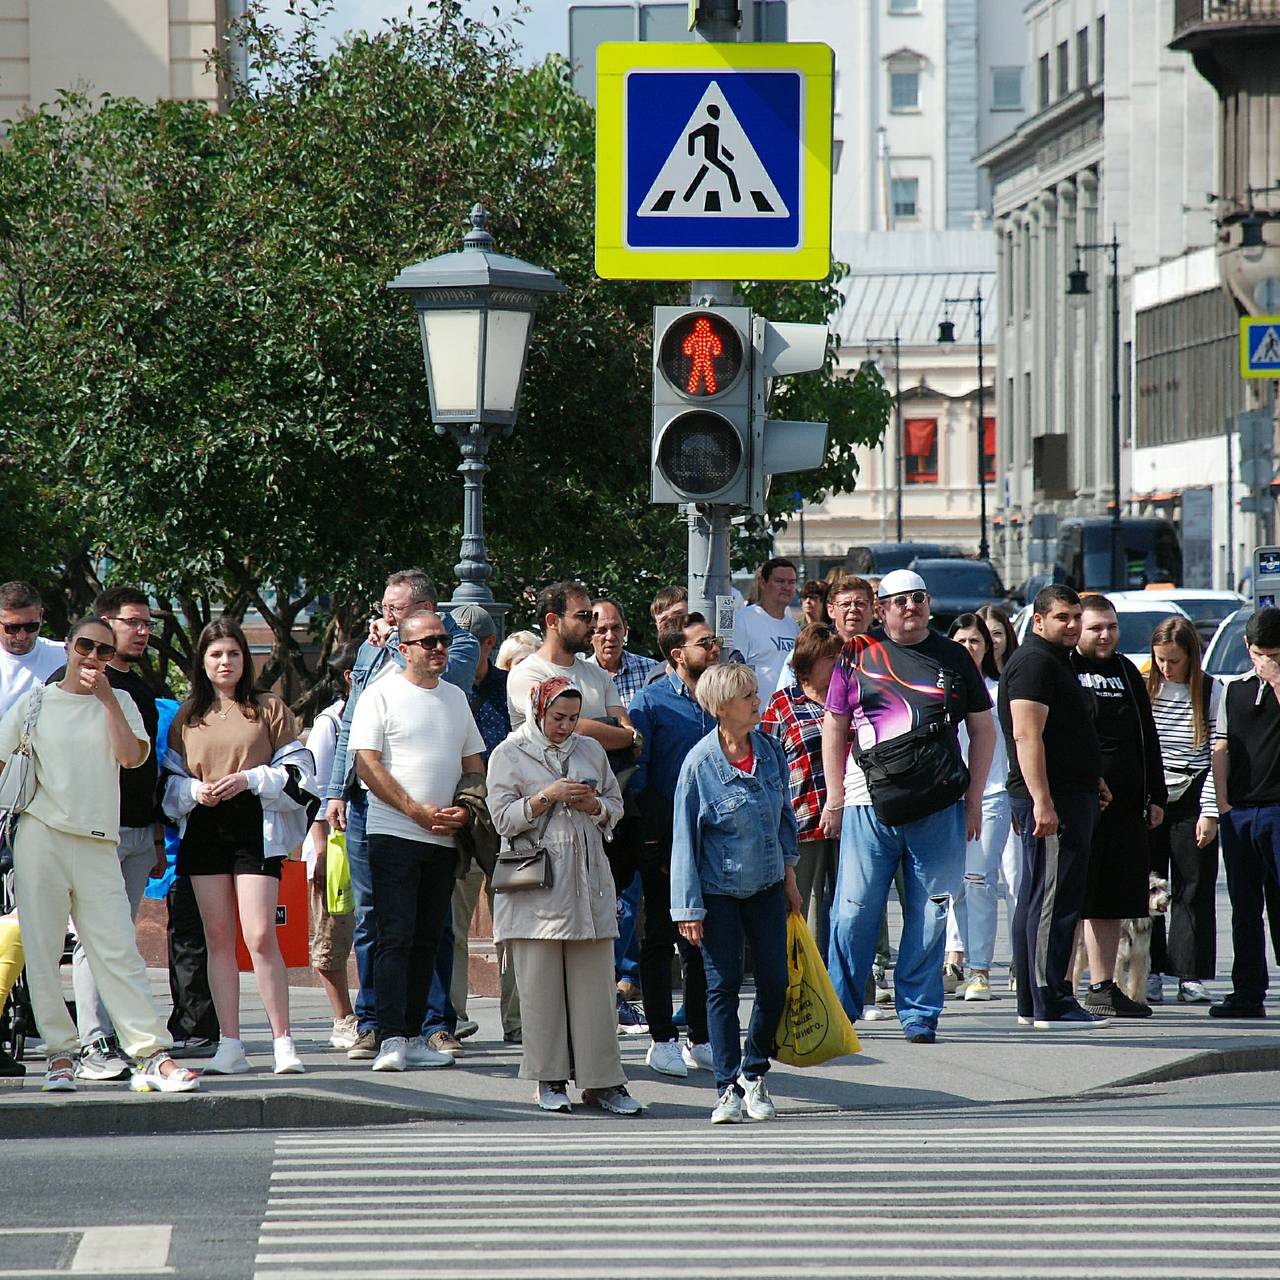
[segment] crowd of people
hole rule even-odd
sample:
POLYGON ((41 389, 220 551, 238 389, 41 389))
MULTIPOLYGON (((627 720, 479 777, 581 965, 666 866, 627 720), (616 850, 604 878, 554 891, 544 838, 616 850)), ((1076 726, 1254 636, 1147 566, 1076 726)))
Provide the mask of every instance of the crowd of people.
POLYGON ((1195 626, 1175 617, 1156 629, 1145 673, 1117 651, 1117 615, 1107 597, 1049 585, 1036 596, 1023 644, 1000 608, 960 615, 945 636, 931 628, 928 586, 911 570, 803 584, 800 621, 788 611, 798 584, 794 563, 768 560, 729 640, 671 586, 652 600, 659 657, 630 652, 624 606, 569 579, 543 588, 534 605, 538 630, 507 636, 478 604, 439 613, 434 582, 419 568, 390 574, 367 639, 342 646, 329 661, 318 713, 305 733, 280 697, 257 689, 249 644, 236 621, 214 620, 198 636, 186 700, 158 699, 136 669, 153 626, 146 593, 113 585, 60 644, 41 635, 43 604, 29 583, 0 585, 0 762, 30 739, 37 786, 11 843, 15 909, 3 919, 0 1000, 22 960, 46 1056, 45 1090, 72 1091, 78 1080, 128 1079, 138 1091, 193 1091, 204 1077, 252 1070, 240 1032, 237 932, 243 939, 271 1029, 274 1072, 301 1073, 275 919, 283 861, 300 851, 308 871, 311 963, 333 1009, 329 1046, 381 1073, 455 1066, 479 1025, 468 1015, 468 931, 485 895, 501 974, 501 1031, 543 1111, 569 1112, 571 1080, 585 1105, 635 1116, 618 1036, 648 1035, 646 1066, 664 1077, 706 1072, 715 1089, 715 1124, 776 1115, 766 1081, 787 989, 787 913, 804 917, 851 1020, 896 1019, 910 1044, 934 1042, 947 995, 991 1001, 1000 903, 1008 910, 1017 1021, 1043 1030, 1149 1016, 1173 978, 1180 1003, 1209 1004, 1204 983, 1214 976, 1219 837, 1232 907, 1232 990, 1211 1017, 1265 1017, 1265 894, 1280 868, 1280 609, 1259 609, 1245 631, 1254 674, 1224 687, 1203 673, 1195 626), (168 901, 171 1011, 166 1029, 150 993, 133 926, 148 878, 165 871, 166 827, 177 848, 168 901), (1117 976, 1123 922, 1148 917, 1152 886, 1170 879, 1169 914, 1151 931, 1151 973, 1137 990, 1117 976), (325 880, 336 840, 349 868, 353 912, 333 911, 325 880), (71 922, 76 1020, 72 1021, 58 971, 71 922), (744 1038, 740 1013, 745 953, 750 955, 755 1001, 744 1038), (903 920, 894 964, 887 903, 896 890, 903 920), (680 962, 683 1004, 674 1009, 674 961, 680 962))

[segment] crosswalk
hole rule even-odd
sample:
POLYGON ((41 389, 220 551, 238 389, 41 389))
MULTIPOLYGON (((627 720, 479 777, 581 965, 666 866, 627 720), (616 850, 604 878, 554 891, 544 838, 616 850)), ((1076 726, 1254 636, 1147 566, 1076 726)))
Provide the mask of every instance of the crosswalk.
POLYGON ((493 1280, 574 1280, 801 1276, 1197 1280, 1280 1274, 1280 1127, 1221 1126, 1172 1129, 1147 1125, 953 1126, 940 1119, 936 1127, 891 1127, 836 1120, 822 1127, 785 1123, 717 1129, 587 1125, 575 1133, 536 1123, 505 1128, 439 1127, 288 1135, 277 1140, 254 1280, 493 1280))

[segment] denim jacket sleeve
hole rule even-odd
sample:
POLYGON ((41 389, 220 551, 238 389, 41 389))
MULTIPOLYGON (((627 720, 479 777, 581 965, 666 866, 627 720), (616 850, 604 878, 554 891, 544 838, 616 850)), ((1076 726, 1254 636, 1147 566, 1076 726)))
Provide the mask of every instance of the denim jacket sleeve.
POLYGON ((470 701, 474 685, 480 650, 478 640, 467 630, 459 626, 449 614, 442 614, 446 634, 451 636, 446 667, 442 678, 460 689, 470 701))
POLYGON ((701 848, 701 800, 697 771, 687 760, 682 768, 676 790, 670 869, 671 918, 674 922, 703 920, 706 915, 699 867, 701 848))
POLYGON ((349 779, 350 765, 348 745, 354 711, 360 695, 384 657, 382 649, 365 642, 360 648, 352 673, 350 694, 346 702, 337 732, 332 766, 329 777, 320 781, 325 787, 325 799, 345 799, 349 779))
POLYGON ((628 708, 628 716, 633 726, 642 736, 641 754, 628 782, 627 792, 636 797, 642 795, 647 784, 647 776, 651 747, 650 742, 651 722, 648 686, 644 686, 634 694, 628 708))

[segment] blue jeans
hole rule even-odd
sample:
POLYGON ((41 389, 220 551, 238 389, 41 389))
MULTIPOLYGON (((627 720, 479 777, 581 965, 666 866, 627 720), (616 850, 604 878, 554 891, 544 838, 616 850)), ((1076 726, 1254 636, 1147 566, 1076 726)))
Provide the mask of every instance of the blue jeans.
POLYGON ((1232 994, 1241 1004, 1260 1005, 1264 1001, 1269 979, 1266 955, 1264 925, 1264 895, 1267 882, 1280 875, 1280 806, 1251 807, 1235 806, 1221 818, 1219 835, 1232 913, 1233 964, 1232 969, 1232 994))
POLYGON ((917 1022, 936 1029, 944 999, 942 971, 949 898, 958 892, 965 866, 965 821, 963 801, 915 822, 892 826, 881 823, 870 804, 845 807, 829 953, 830 976, 844 1009, 853 1020, 860 1016, 889 892, 899 866, 904 872, 903 930, 894 978, 896 1006, 904 1031, 917 1022))
POLYGON ((450 999, 454 958, 454 935, 451 910, 446 916, 441 929, 440 943, 436 956, 421 1033, 424 1039, 442 1030, 452 1036, 456 1031, 458 1019, 450 999))
POLYGON ((955 918, 967 964, 970 969, 987 971, 991 967, 998 921, 999 890, 998 886, 1004 849, 1011 827, 1011 813, 1008 793, 1003 791, 983 797, 983 823, 980 839, 966 844, 964 874, 959 893, 952 899, 955 918))
POLYGON ((767 1073, 785 1001, 787 988, 786 907, 782 881, 745 899, 705 892, 702 952, 707 984, 708 1029, 718 1095, 730 1087, 741 1093, 738 1076, 754 1079, 767 1073), (739 1001, 743 975, 743 939, 751 946, 756 997, 743 1049, 740 1039, 739 1001))
POLYGON ((367 818, 367 797, 361 791, 359 796, 348 800, 346 810, 346 847, 355 901, 354 943, 359 989, 353 1006, 360 1031, 376 1030, 374 998, 374 955, 377 939, 377 921, 374 909, 372 877, 369 862, 366 828, 367 818))
POLYGON ((640 986, 640 949, 636 926, 642 893, 640 876, 637 872, 626 889, 618 894, 617 909, 619 934, 614 943, 615 974, 617 981, 628 981, 640 986))

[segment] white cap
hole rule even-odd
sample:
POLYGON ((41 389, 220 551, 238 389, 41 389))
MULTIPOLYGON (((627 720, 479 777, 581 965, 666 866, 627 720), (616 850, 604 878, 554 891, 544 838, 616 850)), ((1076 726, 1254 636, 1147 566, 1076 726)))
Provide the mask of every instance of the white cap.
POLYGON ((905 569, 891 571, 881 579, 878 591, 879 598, 884 599, 900 594, 918 590, 928 592, 928 587, 923 578, 913 571, 905 569))

